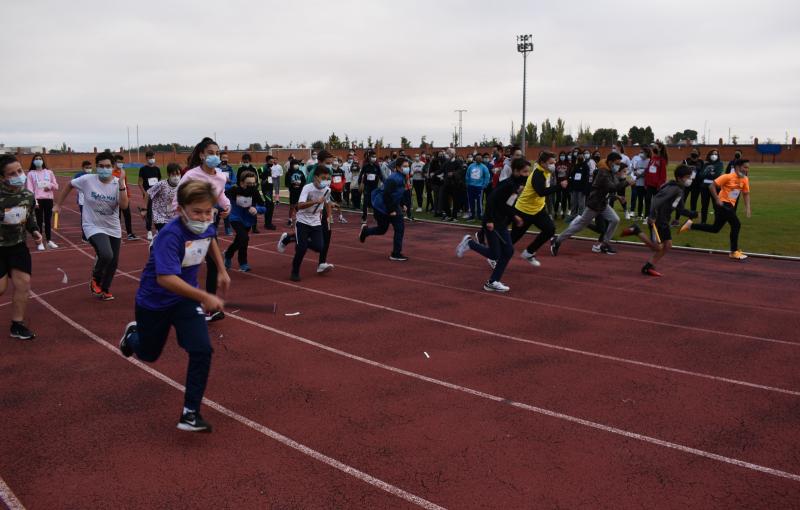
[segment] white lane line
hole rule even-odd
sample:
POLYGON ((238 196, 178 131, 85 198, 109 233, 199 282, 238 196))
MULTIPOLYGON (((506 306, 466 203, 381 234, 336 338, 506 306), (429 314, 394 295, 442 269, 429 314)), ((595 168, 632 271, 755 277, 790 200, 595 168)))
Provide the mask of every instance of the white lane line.
POLYGON ((235 319, 256 327, 297 341, 371 366, 474 396, 488 400, 509 405, 527 411, 566 421, 587 427, 632 439, 725 463, 767 474, 800 482, 800 475, 721 455, 699 449, 603 424, 532 405, 519 402, 399 368, 366 358, 287 332, 283 331, 237 315, 235 319))
MULTIPOLYGON (((318 461, 328 465, 344 473, 393 495, 425 509, 438 510, 444 508, 370 475, 353 467, 308 447, 261 424, 249 419, 214 401, 204 398, 203 403, 210 408, 288 447, 298 451, 318 461)), ((37 296, 35 299, 54 314, 77 330, 112 352, 146 372, 178 390, 184 392, 184 386, 149 366, 133 358, 123 358, 117 347, 108 342, 72 319, 43 299, 37 296)))
POLYGON ((357 299, 270 278, 250 272, 245 276, 259 279, 309 292, 407 316, 477 333, 541 347, 615 362, 627 364, 726 383, 795 396, 800 396, 800 391, 765 385, 724 377, 646 362, 553 344, 538 340, 529 339, 489 330, 474 327, 416 313, 394 308, 357 299))
POLYGON ((9 510, 25 510, 25 508, 1 476, 0 479, 0 501, 2 501, 9 510))

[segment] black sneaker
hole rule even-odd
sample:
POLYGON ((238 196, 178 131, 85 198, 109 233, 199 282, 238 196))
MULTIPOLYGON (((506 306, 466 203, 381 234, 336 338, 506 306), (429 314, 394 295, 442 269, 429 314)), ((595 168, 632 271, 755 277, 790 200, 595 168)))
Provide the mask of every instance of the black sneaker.
POLYGON ((553 256, 557 256, 560 247, 560 243, 556 240, 558 239, 554 237, 555 238, 551 239, 550 246, 550 251, 552 255, 553 256))
POLYGON ((292 225, 292 220, 290 219, 288 219, 286 223, 287 226, 291 227, 292 225))
POLYGON ((265 225, 265 227, 264 228, 268 230, 275 230, 278 228, 273 224, 268 224, 270 225, 265 225))
POLYGON ((254 234, 258 234, 259 232, 258 228, 254 225, 252 228, 251 232, 254 234))
POLYGON ((219 311, 206 315, 206 321, 209 322, 213 322, 221 320, 225 318, 225 316, 223 312, 222 311, 219 311))
POLYGON ((291 274, 290 279, 291 281, 296 282, 300 282, 301 280, 300 275, 298 274, 291 274))
POLYGON ((394 261, 407 261, 409 257, 407 257, 402 254, 393 254, 389 256, 389 260, 394 261))
POLYGON ((25 326, 23 322, 12 321, 10 329, 10 337, 19 339, 24 340, 31 340, 37 337, 35 334, 25 326))
POLYGON ((367 225, 362 223, 359 235, 359 239, 361 243, 364 243, 367 237, 366 233, 367 225))
POLYGON ((193 411, 183 413, 176 428, 185 431, 210 433, 212 429, 211 425, 203 419, 199 412, 193 411))
POLYGON ((603 244, 601 247, 601 253, 603 253, 609 255, 613 255, 617 254, 617 251, 611 245, 607 244, 603 244))
POLYGON ((139 238, 136 234, 132 233, 131 233, 127 235, 127 240, 131 241, 134 240, 138 240, 139 238))
POLYGON ((123 335, 119 343, 119 349, 123 356, 127 358, 131 356, 134 352, 132 348, 127 342, 129 335, 137 331, 137 323, 134 321, 127 323, 123 335))

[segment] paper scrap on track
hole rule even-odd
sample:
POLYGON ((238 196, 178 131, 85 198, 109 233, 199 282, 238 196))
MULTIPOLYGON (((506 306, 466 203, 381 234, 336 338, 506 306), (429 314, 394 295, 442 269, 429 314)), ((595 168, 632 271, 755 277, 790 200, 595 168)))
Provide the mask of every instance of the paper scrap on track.
POLYGON ((300 312, 295 312, 291 313, 285 313, 284 315, 288 317, 295 316, 301 315, 300 314, 300 312))
POLYGON ((424 351, 424 355, 427 356, 425 357, 429 359, 430 357, 428 353, 424 351))
POLYGON ((66 272, 61 268, 57 268, 57 271, 61 272, 63 274, 62 283, 63 284, 67 284, 68 282, 68 278, 66 272))

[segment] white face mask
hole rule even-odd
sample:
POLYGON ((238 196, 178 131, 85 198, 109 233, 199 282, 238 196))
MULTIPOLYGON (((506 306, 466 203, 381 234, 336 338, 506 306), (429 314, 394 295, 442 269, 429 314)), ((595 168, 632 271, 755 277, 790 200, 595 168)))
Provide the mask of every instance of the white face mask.
POLYGON ((691 178, 686 179, 683 181, 684 187, 690 187, 693 181, 694 180, 690 177, 691 178))
POLYGON ((123 169, 124 167, 124 163, 120 162, 119 162, 115 164, 118 169, 123 169))
POLYGON ((643 153, 639 153, 639 157, 642 159, 646 159, 645 153, 641 152, 643 153))
POLYGON ((590 153, 584 153, 584 155, 583 155, 585 160, 591 159, 589 158, 591 157, 590 153))
POLYGON ((318 186, 317 184, 318 189, 324 189, 330 186, 330 180, 320 180, 318 186))
POLYGON ((554 164, 548 164, 547 167, 547 169, 551 172, 555 171, 556 165, 554 164))
POLYGON ((713 162, 717 161, 718 157, 716 154, 712 154, 709 159, 713 162))
POLYGON ((178 176, 170 176, 168 179, 168 183, 173 187, 178 185, 180 180, 180 177, 178 176))
POLYGON ((150 165, 154 165, 156 160, 153 158, 151 158, 147 160, 148 164, 150 165))
POLYGON ((42 168, 43 166, 43 160, 39 159, 35 159, 33 162, 35 167, 38 168, 42 168))
POLYGON ((191 232, 197 235, 203 234, 209 227, 213 222, 211 221, 204 222, 204 221, 193 220, 189 219, 185 213, 182 213, 182 218, 185 225, 191 232))

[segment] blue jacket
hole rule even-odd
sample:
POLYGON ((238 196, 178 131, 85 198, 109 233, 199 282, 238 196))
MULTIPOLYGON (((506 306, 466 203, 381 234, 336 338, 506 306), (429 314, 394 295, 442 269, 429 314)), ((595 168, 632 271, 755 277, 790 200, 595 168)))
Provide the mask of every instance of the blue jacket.
POLYGON ((466 181, 468 186, 475 187, 486 188, 491 181, 491 175, 487 167, 482 163, 472 163, 468 168, 466 172, 466 181))
POLYGON ((232 167, 228 165, 229 166, 219 166, 218 168, 224 173, 228 176, 229 180, 225 184, 225 190, 228 190, 235 185, 237 181, 236 178, 236 173, 232 167))
POLYGON ((382 188, 377 188, 372 191, 372 208, 382 213, 388 215, 392 212, 400 212, 400 207, 403 200, 405 189, 405 175, 399 172, 393 172, 386 180, 382 188))
POLYGON ((245 198, 251 198, 251 206, 256 208, 258 214, 264 214, 266 210, 263 199, 257 190, 253 190, 248 193, 237 186, 234 186, 225 192, 231 203, 231 211, 229 217, 229 221, 242 223, 245 227, 249 228, 257 223, 257 217, 250 214, 248 208, 239 206, 238 203, 239 197, 245 198))

